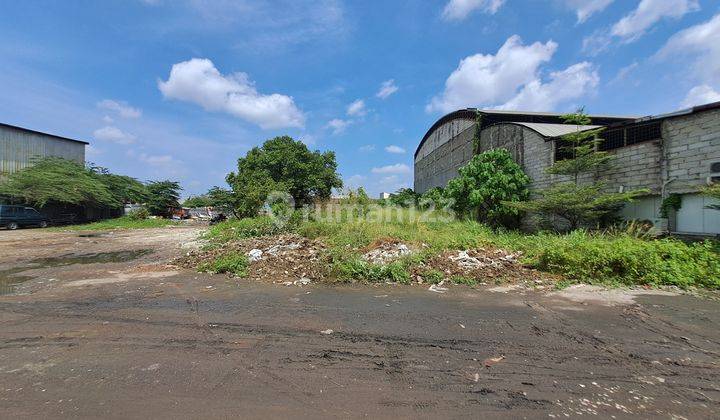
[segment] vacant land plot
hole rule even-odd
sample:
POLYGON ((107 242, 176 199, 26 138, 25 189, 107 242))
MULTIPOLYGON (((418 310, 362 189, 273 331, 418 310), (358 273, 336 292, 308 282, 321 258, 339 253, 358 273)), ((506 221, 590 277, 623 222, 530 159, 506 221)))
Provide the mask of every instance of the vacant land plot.
POLYGON ((458 286, 428 290, 428 286, 299 284, 290 286, 200 273, 172 265, 171 261, 197 247, 200 228, 167 227, 159 229, 80 232, 51 232, 39 229, 0 233, 0 281, 6 294, 0 296, 0 413, 6 418, 82 417, 86 418, 295 417, 453 417, 560 418, 592 415, 607 417, 713 418, 720 409, 720 330, 720 303, 684 295, 648 291, 598 290, 579 285, 560 291, 521 288, 514 285, 458 286))

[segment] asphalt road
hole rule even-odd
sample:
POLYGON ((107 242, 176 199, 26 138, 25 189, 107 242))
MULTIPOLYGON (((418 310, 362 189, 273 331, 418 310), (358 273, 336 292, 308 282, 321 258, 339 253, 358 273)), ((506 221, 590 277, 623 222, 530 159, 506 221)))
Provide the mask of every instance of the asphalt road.
POLYGON ((0 418, 461 418, 559 418, 589 416, 608 418, 717 418, 720 408, 720 303, 693 297, 572 289, 560 294, 547 291, 454 287, 442 295, 418 286, 287 286, 193 273, 165 265, 198 230, 179 228, 89 236, 33 230, 0 233, 0 285, 5 284, 5 294, 0 296, 0 418))

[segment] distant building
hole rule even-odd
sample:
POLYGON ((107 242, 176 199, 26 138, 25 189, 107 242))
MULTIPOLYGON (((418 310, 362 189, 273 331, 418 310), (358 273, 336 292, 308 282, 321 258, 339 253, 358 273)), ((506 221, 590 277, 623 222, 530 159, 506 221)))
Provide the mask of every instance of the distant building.
POLYGON ((85 146, 90 143, 82 141, 45 133, 20 127, 0 123, 0 174, 11 174, 31 165, 32 159, 53 156, 68 159, 83 164, 85 160, 85 146))
POLYGON ((564 180, 562 176, 548 174, 544 171, 555 162, 564 158, 562 147, 558 147, 562 136, 574 131, 604 127, 599 145, 600 150, 609 152, 614 158, 611 168, 597 174, 597 178, 605 182, 609 190, 617 191, 642 188, 647 188, 651 193, 624 207, 622 214, 625 219, 651 220, 661 230, 678 233, 699 234, 720 234, 720 211, 708 209, 711 199, 698 194, 698 188, 713 182, 720 182, 720 101, 672 113, 641 118, 602 116, 590 116, 592 126, 580 127, 564 124, 559 114, 508 111, 460 110, 444 116, 429 129, 415 152, 414 181, 416 192, 422 193, 435 186, 445 187, 448 181, 457 176, 459 168, 467 164, 474 154, 498 148, 507 149, 532 180, 531 190, 537 191, 564 180), (682 203, 680 209, 665 220, 660 217, 661 202, 671 194, 680 194, 682 203), (473 145, 473 138, 479 133, 478 145, 473 145))
POLYGON ((389 199, 391 195, 391 193, 385 192, 381 192, 379 195, 379 199, 389 199))

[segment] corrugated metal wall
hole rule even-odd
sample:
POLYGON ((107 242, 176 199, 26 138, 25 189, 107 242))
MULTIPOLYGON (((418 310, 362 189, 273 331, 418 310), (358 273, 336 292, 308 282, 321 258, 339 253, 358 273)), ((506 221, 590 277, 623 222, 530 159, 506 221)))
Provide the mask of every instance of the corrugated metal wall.
POLYGON ((79 163, 85 163, 85 144, 38 133, 29 132, 9 127, 0 126, 0 173, 13 173, 29 165, 32 158, 37 157, 55 156, 73 160, 79 163))

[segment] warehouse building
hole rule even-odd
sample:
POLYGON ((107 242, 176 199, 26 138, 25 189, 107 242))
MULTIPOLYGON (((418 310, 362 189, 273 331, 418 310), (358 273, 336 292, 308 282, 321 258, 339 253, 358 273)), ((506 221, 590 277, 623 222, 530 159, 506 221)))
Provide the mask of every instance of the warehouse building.
POLYGON ((85 159, 85 147, 89 143, 68 138, 10 125, 0 123, 0 174, 8 175, 32 164, 32 159, 53 156, 72 160, 84 165, 85 159))
POLYGON ((720 182, 720 102, 671 113, 641 118, 605 116, 590 116, 593 126, 562 125, 561 114, 489 111, 470 109, 453 112, 443 117, 430 128, 415 152, 415 189, 420 194, 435 186, 444 187, 472 157, 475 151, 481 152, 497 148, 507 149, 532 179, 531 189, 537 191, 564 179, 560 176, 547 174, 545 170, 562 156, 561 137, 573 131, 605 127, 599 148, 615 156, 612 167, 598 174, 599 179, 607 183, 608 188, 616 191, 640 188, 649 188, 650 194, 628 205, 623 209, 622 216, 627 219, 650 220, 660 229, 678 233, 695 234, 720 234, 720 211, 709 209, 710 199, 697 193, 699 188, 712 182, 720 182), (659 217, 662 200, 671 194, 680 194, 682 207, 665 219, 659 217), (479 139, 476 149, 472 139, 477 135, 479 139))

